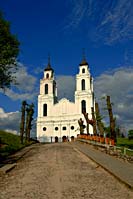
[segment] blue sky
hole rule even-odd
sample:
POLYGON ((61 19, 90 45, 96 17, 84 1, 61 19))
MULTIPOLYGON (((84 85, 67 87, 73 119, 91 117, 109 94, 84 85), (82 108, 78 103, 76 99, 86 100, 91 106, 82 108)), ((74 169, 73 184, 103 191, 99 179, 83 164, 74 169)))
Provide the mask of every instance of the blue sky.
MULTIPOLYGON (((20 70, 17 74, 17 79, 20 83, 20 85, 9 90, 8 89, 4 96, 2 92, 0 95, 1 119, 2 128, 6 128, 7 124, 3 122, 5 117, 8 118, 10 124, 8 129, 12 127, 12 123, 19 120, 18 112, 20 109, 20 104, 22 99, 32 101, 37 105, 37 95, 39 91, 39 81, 43 74, 43 70, 47 64, 48 53, 50 53, 51 59, 51 63, 55 71, 55 74, 59 83, 60 98, 64 96, 62 90, 66 89, 65 97, 72 98, 73 90, 65 87, 67 81, 71 88, 74 88, 74 77, 78 71, 78 66, 82 58, 82 49, 85 49, 86 58, 90 66, 91 72, 95 80, 94 84, 96 92, 97 99, 101 97, 104 94, 110 94, 115 105, 115 113, 118 119, 118 123, 125 128, 129 127, 133 128, 131 123, 133 116, 129 111, 133 110, 132 100, 133 98, 133 92, 132 88, 133 82, 133 59, 132 55, 133 49, 133 36, 132 32, 133 28, 132 7, 132 0, 63 0, 48 1, 46 0, 27 0, 5 0, 0 2, 0 10, 2 10, 5 18, 11 22, 11 27, 12 33, 16 34, 21 44, 20 46, 19 63, 20 70), (17 119, 11 121, 10 117, 17 119), (60 81, 63 86, 61 88, 60 81)), ((11 128, 15 131, 19 126, 11 128)))

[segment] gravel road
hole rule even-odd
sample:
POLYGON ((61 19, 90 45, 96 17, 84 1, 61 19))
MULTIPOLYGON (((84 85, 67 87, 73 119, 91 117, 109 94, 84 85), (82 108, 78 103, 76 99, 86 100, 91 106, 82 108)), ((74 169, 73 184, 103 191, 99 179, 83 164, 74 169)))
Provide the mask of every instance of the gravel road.
POLYGON ((71 143, 57 143, 53 144, 39 144, 33 147, 33 149, 26 154, 20 161, 18 161, 17 165, 14 169, 4 176, 0 178, 0 199, 129 199, 133 198, 133 192, 123 184, 121 183, 102 168, 76 149, 71 143))

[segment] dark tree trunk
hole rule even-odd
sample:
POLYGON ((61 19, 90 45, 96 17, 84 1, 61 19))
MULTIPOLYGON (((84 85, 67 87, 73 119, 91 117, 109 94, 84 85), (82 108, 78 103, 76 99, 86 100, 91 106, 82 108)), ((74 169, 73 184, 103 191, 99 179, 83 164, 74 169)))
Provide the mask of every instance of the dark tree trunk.
POLYGON ((86 126, 87 134, 89 134, 89 124, 88 120, 89 122, 88 113, 84 112, 83 113, 83 114, 85 118, 87 127, 86 126))
POLYGON ((80 134, 83 134, 84 130, 84 127, 82 118, 81 117, 78 121, 78 122, 80 129, 80 134))
POLYGON ((104 132, 104 126, 101 120, 100 111, 99 112, 99 107, 98 103, 95 103, 95 108, 96 116, 97 126, 100 133, 100 136, 103 136, 104 132))
POLYGON ((93 124, 93 134, 96 135, 97 135, 96 121, 94 110, 94 107, 91 107, 92 116, 93 124))
POLYGON ((20 136, 21 144, 23 144, 24 128, 25 128, 25 117, 26 105, 27 105, 26 101, 24 101, 22 102, 21 113, 22 111, 21 117, 20 130, 20 136))
POLYGON ((110 96, 107 96, 106 100, 107 104, 108 113, 109 113, 110 127, 111 139, 112 137, 115 141, 116 143, 116 138, 115 125, 115 118, 113 117, 112 106, 112 105, 110 101, 110 96))
POLYGON ((34 104, 33 103, 25 110, 27 111, 26 124, 26 139, 29 143, 30 139, 30 131, 32 127, 32 123, 31 125, 33 119, 34 109, 34 104))

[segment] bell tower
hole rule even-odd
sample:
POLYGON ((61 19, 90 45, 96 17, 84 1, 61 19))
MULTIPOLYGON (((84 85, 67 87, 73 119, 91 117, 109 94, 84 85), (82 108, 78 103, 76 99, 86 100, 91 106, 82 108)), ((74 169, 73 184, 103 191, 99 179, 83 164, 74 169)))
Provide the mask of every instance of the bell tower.
POLYGON ((84 55, 83 54, 83 58, 80 64, 79 65, 79 72, 76 76, 76 83, 75 100, 75 104, 77 105, 78 113, 81 114, 82 114, 84 110, 85 112, 89 113, 90 116, 91 114, 91 107, 95 106, 94 105, 94 101, 93 84, 93 79, 90 73, 90 70, 89 65, 86 60, 84 55))
POLYGON ((38 117, 43 117, 50 116, 51 110, 50 108, 57 102, 57 90, 56 83, 54 79, 54 71, 51 66, 50 61, 50 57, 48 57, 48 63, 45 69, 44 70, 44 75, 43 79, 40 80, 40 93, 38 97, 38 117))

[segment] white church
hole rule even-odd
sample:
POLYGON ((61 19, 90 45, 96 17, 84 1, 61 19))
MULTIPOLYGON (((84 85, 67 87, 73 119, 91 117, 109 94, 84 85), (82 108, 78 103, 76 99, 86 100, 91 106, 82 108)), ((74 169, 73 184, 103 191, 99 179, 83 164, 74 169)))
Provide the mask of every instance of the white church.
MULTIPOLYGON (((75 138, 80 134, 78 121, 81 117, 83 119, 85 126, 86 124, 83 113, 81 112, 86 111, 88 114, 89 118, 91 118, 91 107, 94 107, 94 100, 93 83, 93 79, 90 73, 90 69, 88 64, 84 56, 83 59, 79 65, 79 72, 76 76, 75 101, 72 102, 65 98, 58 101, 56 81, 55 82, 54 71, 50 63, 50 59, 48 60, 48 64, 44 71, 44 77, 40 81, 40 93, 38 97, 38 106, 37 129, 37 139, 41 142, 62 142, 66 140, 71 141, 75 138)), ((93 133, 93 129, 91 125, 89 125, 89 133, 91 134, 93 133)), ((84 131, 86 132, 86 128, 84 131)))

